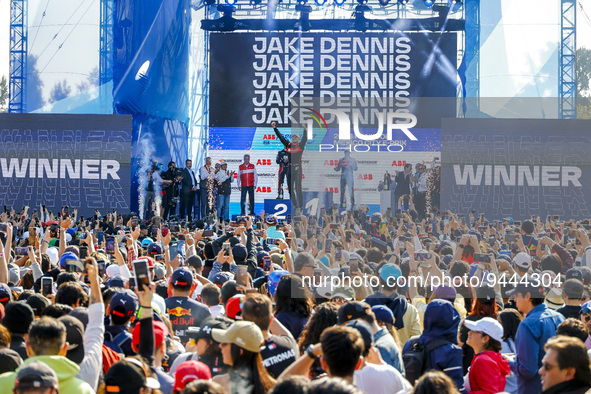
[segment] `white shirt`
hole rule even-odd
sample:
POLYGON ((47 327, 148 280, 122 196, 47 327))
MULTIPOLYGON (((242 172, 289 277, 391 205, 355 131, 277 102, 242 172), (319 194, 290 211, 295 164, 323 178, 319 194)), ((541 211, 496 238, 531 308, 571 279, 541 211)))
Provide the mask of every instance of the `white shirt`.
POLYGON ((418 189, 417 187, 418 192, 426 192, 427 190, 427 184, 428 174, 425 170, 419 177, 418 184, 418 189))
POLYGON ((191 179, 192 187, 196 187, 197 186, 197 182, 195 176, 195 175, 192 169, 188 169, 187 167, 187 169, 191 176, 191 179))
POLYGON ((396 369, 389 365, 381 365, 366 363, 364 367, 360 370, 356 370, 354 374, 355 385, 365 393, 377 394, 408 393, 412 387, 410 384, 396 369))
POLYGON ((212 167, 210 166, 205 165, 200 168, 200 179, 203 180, 207 179, 211 173, 212 171, 212 167))
POLYGON ((98 387, 99 376, 102 370, 102 364, 103 358, 102 348, 104 340, 104 306, 103 302, 99 302, 88 305, 88 323, 86 327, 83 339, 84 351, 84 357, 80 365, 80 369, 76 377, 90 384, 92 388, 96 391, 98 387))

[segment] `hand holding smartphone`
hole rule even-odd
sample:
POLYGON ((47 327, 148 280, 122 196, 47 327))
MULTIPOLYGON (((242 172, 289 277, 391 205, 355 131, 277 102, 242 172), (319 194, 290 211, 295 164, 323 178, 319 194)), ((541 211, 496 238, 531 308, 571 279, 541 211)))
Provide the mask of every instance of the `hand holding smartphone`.
POLYGON ((143 291, 145 285, 149 286, 151 281, 150 281, 148 265, 149 264, 147 259, 142 259, 138 260, 133 260, 133 264, 135 276, 135 280, 139 291, 143 291))

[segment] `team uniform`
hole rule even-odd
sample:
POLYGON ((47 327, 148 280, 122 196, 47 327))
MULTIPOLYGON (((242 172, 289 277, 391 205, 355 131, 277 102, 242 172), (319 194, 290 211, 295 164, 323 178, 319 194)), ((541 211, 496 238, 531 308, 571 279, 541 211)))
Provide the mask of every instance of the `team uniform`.
POLYGON ((211 314, 207 306, 188 297, 170 297, 165 300, 166 306, 166 311, 169 316, 171 324, 176 336, 180 338, 182 344, 186 344, 189 339, 186 333, 189 327, 197 326, 201 324, 202 321, 211 315, 211 314))

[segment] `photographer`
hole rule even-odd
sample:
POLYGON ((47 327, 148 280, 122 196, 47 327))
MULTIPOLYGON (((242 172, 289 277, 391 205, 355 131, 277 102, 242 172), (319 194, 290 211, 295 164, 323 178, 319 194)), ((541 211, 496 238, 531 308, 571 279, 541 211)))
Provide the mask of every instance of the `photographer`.
POLYGON ((176 212, 176 208, 179 198, 179 194, 178 187, 182 178, 180 172, 176 167, 176 163, 172 160, 168 165, 168 170, 161 174, 164 196, 162 208, 163 209, 162 218, 166 221, 169 217, 170 213, 172 217, 176 212))

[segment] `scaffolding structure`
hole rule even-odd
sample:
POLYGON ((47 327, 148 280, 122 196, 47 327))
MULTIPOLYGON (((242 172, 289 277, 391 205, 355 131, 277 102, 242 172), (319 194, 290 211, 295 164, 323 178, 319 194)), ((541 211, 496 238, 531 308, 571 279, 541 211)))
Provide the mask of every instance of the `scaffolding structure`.
POLYGON ((101 0, 100 11, 100 33, 99 56, 99 87, 113 80, 113 14, 114 0, 101 0))
POLYGON ((559 117, 562 119, 576 119, 577 115, 576 100, 576 89, 577 85, 576 80, 576 10, 577 0, 561 0, 561 35, 559 59, 559 84, 558 88, 559 94, 559 117))
POLYGON ((26 112, 26 95, 27 73, 27 61, 28 43, 27 34, 28 30, 27 7, 28 5, 27 0, 12 0, 11 6, 10 27, 10 67, 9 90, 9 102, 8 111, 11 113, 22 113, 26 112))

